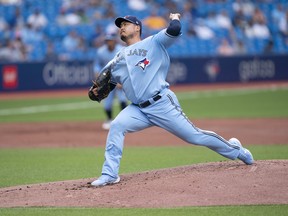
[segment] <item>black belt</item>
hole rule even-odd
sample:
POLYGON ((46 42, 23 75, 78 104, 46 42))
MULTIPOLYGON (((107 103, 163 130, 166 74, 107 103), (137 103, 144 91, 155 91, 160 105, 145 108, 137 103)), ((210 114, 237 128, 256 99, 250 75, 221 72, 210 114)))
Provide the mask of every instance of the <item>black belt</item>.
MULTIPOLYGON (((133 104, 141 108, 145 108, 151 105, 151 102, 148 100, 144 102, 139 104, 133 104)), ((161 100, 161 95, 158 94, 152 98, 155 102, 159 100, 160 98, 161 100)))

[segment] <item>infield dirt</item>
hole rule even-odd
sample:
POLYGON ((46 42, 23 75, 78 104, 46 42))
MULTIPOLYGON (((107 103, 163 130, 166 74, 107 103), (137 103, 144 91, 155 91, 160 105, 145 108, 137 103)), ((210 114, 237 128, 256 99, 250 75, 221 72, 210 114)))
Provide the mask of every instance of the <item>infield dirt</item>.
POLYGON ((30 207, 34 206, 43 207, 119 207, 127 207, 160 208, 191 206, 232 205, 271 204, 288 204, 287 182, 288 164, 288 160, 276 160, 274 161, 257 161, 254 165, 250 166, 245 165, 241 162, 223 162, 200 164, 145 172, 121 176, 122 181, 117 184, 100 188, 94 188, 89 186, 88 182, 94 179, 86 179, 18 186, 0 189, 0 207, 30 207))

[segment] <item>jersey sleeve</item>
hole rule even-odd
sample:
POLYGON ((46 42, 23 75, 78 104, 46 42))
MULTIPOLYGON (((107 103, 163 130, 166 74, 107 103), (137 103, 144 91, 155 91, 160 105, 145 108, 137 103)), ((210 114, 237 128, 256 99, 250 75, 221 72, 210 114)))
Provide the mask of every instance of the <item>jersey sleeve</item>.
POLYGON ((112 83, 116 85, 117 83, 118 82, 114 79, 113 74, 113 72, 114 68, 117 63, 116 64, 117 60, 117 56, 119 52, 118 52, 116 56, 112 59, 104 66, 102 70, 106 70, 104 69, 109 68, 110 72, 111 70, 111 76, 112 74, 111 78, 110 83, 112 83))
POLYGON ((101 73, 106 70, 108 69, 110 71, 111 75, 110 79, 110 83, 114 85, 117 85, 117 83, 113 77, 112 72, 113 68, 112 70, 113 62, 113 58, 112 60, 108 62, 105 66, 105 67, 102 68, 100 73, 101 73))
POLYGON ((180 34, 176 36, 171 35, 167 33, 167 29, 164 29, 162 30, 158 33, 155 35, 154 36, 154 40, 155 40, 159 43, 163 45, 167 48, 173 44, 182 34, 180 34))

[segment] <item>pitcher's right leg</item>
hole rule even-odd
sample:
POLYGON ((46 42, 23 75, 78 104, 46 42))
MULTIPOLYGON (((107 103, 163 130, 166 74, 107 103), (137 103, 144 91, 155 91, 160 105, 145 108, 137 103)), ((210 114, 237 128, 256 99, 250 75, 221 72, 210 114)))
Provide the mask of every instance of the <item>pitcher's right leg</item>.
POLYGON ((97 183, 97 186, 101 186, 112 183, 119 182, 120 180, 118 174, 123 151, 124 139, 127 132, 135 132, 152 126, 151 122, 147 118, 139 109, 137 106, 131 104, 121 111, 116 118, 112 121, 111 125, 106 142, 105 157, 104 163, 102 169, 102 175, 97 182, 96 179, 92 185, 97 183))

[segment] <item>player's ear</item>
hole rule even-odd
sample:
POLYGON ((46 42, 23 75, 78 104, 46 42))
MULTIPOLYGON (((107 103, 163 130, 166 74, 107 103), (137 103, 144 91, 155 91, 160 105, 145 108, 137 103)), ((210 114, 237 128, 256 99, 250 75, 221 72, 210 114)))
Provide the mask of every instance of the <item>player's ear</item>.
POLYGON ((138 34, 140 34, 141 27, 139 25, 135 25, 136 27, 136 31, 140 33, 138 34))

